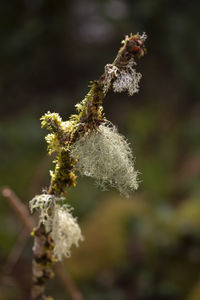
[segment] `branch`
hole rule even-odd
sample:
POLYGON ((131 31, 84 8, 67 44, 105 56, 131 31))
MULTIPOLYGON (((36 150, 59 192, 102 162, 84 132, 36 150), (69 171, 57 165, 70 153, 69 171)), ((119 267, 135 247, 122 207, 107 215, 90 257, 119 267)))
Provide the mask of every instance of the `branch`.
POLYGON ((29 237, 28 233, 27 232, 27 228, 23 228, 19 235, 17 240, 9 254, 5 263, 2 269, 2 273, 5 274, 9 274, 13 271, 12 270, 16 264, 19 259, 27 241, 29 237))
MULTIPOLYGON (((78 140, 94 130, 97 131, 99 126, 107 121, 103 114, 102 103, 108 92, 112 88, 114 92, 122 92, 127 91, 131 96, 138 91, 141 74, 136 72, 134 68, 137 58, 141 58, 145 52, 144 42, 146 38, 146 34, 140 35, 132 35, 126 36, 122 46, 118 52, 114 62, 105 66, 105 70, 102 76, 97 80, 92 82, 91 89, 84 99, 76 105, 77 110, 77 114, 70 117, 69 121, 63 122, 59 114, 47 112, 41 119, 42 127, 46 127, 51 133, 46 136, 49 154, 56 152, 55 167, 54 172, 50 171, 51 179, 49 189, 44 194, 34 197, 31 201, 31 210, 37 209, 40 213, 40 218, 39 227, 34 232, 34 244, 33 251, 34 255, 33 264, 33 287, 32 292, 33 300, 38 300, 47 299, 44 294, 45 288, 45 281, 52 277, 52 266, 55 260, 59 256, 54 257, 54 242, 58 235, 56 234, 53 242, 51 235, 53 227, 48 224, 53 224, 52 217, 54 210, 59 207, 56 202, 61 201, 67 187, 76 186, 75 165, 77 160, 71 157, 71 146, 78 140)), ((66 256, 67 251, 63 251, 63 247, 59 247, 60 252, 66 256)))
POLYGON ((66 290, 71 296, 72 300, 84 300, 84 298, 81 292, 80 292, 70 276, 68 272, 66 272, 64 265, 58 262, 55 267, 56 273, 59 277, 62 283, 66 290))
POLYGON ((5 186, 2 190, 2 194, 8 201, 8 202, 18 217, 22 222, 29 232, 31 232, 32 231, 34 226, 35 226, 35 222, 33 218, 30 215, 28 209, 10 188, 6 187, 5 186))

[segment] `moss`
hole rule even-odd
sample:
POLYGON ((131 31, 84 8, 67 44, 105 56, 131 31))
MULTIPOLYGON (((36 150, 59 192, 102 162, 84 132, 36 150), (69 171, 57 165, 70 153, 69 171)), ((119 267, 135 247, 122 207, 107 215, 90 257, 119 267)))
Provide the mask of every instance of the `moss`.
POLYGON ((51 178, 51 191, 56 194, 60 195, 64 193, 65 188, 70 187, 75 187, 76 185, 76 176, 74 172, 74 166, 76 162, 76 160, 70 157, 69 152, 69 151, 62 150, 57 156, 56 160, 54 161, 56 164, 54 173, 53 171, 50 172, 51 178))
POLYGON ((83 134, 92 128, 96 128, 102 121, 102 108, 103 92, 102 85, 98 82, 94 82, 91 87, 90 91, 82 101, 76 105, 76 107, 78 114, 71 116, 69 121, 63 122, 59 114, 55 113, 48 112, 43 116, 41 118, 41 126, 45 128, 51 132, 46 135, 45 139, 48 145, 48 152, 50 155, 54 152, 58 153, 54 162, 56 165, 54 171, 50 171, 51 181, 50 192, 54 193, 59 195, 64 193, 65 188, 76 185, 76 176, 74 173, 74 167, 76 160, 69 156, 70 148, 71 144, 83 134))

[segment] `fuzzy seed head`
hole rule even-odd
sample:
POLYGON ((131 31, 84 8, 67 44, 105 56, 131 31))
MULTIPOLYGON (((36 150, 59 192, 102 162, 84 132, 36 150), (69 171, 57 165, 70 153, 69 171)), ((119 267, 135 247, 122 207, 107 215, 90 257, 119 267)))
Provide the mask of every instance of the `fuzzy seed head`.
POLYGON ((99 126, 98 131, 93 131, 92 133, 88 133, 85 137, 80 139, 72 146, 71 153, 72 156, 78 159, 76 167, 81 175, 92 177, 96 180, 97 184, 101 186, 103 189, 107 189, 108 186, 112 186, 118 189, 120 193, 128 197, 130 192, 138 188, 137 173, 134 168, 134 159, 129 145, 123 136, 119 134, 115 126, 104 124, 99 126))

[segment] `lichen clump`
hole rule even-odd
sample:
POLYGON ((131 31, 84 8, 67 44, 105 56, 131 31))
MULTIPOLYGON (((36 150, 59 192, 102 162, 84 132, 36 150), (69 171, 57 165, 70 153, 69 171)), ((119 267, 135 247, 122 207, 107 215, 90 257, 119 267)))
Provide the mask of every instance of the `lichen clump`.
POLYGON ((122 93, 120 92, 128 91, 128 92, 131 97, 134 93, 138 93, 139 89, 139 83, 142 76, 141 73, 135 71, 135 70, 133 67, 135 63, 133 62, 135 61, 131 61, 126 67, 126 68, 121 70, 118 75, 116 79, 113 84, 113 91, 122 93))
POLYGON ((77 246, 79 245, 79 241, 83 241, 83 237, 79 226, 76 219, 72 216, 71 211, 72 209, 67 205, 63 205, 62 207, 58 205, 54 207, 52 222, 52 229, 51 236, 53 240, 55 245, 54 249, 54 253, 57 259, 57 260, 61 261, 63 257, 70 257, 71 253, 71 249, 72 245, 76 245, 77 246))
POLYGON ((32 214, 35 210, 40 212, 39 218, 39 222, 38 226, 43 224, 47 233, 49 233, 55 245, 53 250, 56 260, 61 261, 63 257, 70 257, 71 253, 71 248, 74 243, 77 247, 80 241, 84 240, 81 231, 81 230, 77 222, 77 219, 73 217, 71 212, 72 208, 68 205, 64 204, 61 206, 62 202, 66 199, 62 197, 57 197, 54 195, 43 194, 39 195, 36 195, 29 203, 32 214))
POLYGON ((124 137, 119 134, 115 126, 110 123, 105 123, 99 126, 98 131, 94 131, 85 135, 85 136, 77 141, 72 147, 70 152, 72 156, 78 159, 76 167, 80 174, 94 178, 99 186, 106 190, 108 186, 116 187, 122 195, 128 196, 130 192, 138 188, 137 173, 134 168, 134 159, 129 145, 124 137))
POLYGON ((106 83, 104 86, 104 91, 107 92, 111 85, 112 84, 114 93, 115 92, 119 92, 119 93, 123 92, 127 92, 131 97, 134 93, 138 93, 139 89, 139 83, 142 76, 142 74, 136 71, 134 67, 136 64, 134 60, 132 59, 127 65, 121 68, 115 66, 111 64, 107 64, 105 68, 106 76, 106 83))
POLYGON ((36 195, 29 203, 29 205, 31 213, 35 212, 33 211, 37 211, 41 214, 39 214, 39 219, 38 226, 40 226, 40 224, 43 224, 47 233, 51 231, 52 222, 51 213, 52 215, 52 210, 56 204, 61 202, 66 198, 62 197, 57 197, 54 195, 44 194, 40 194, 42 195, 36 195))

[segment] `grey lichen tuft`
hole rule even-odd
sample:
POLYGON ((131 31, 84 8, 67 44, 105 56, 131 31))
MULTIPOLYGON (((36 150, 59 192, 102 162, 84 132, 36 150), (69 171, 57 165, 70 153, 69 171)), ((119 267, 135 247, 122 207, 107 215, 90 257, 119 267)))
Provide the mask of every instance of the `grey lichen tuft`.
POLYGON ((119 134, 115 126, 109 123, 100 125, 98 131, 93 131, 92 133, 88 133, 74 144, 71 149, 71 155, 78 159, 76 167, 81 175, 92 177, 95 179, 98 185, 105 189, 109 186, 117 188, 121 194, 128 197, 130 192, 138 188, 137 173, 134 168, 134 159, 129 145, 124 137, 119 134))
POLYGON ((141 73, 137 72, 136 71, 133 66, 135 65, 134 61, 131 61, 124 69, 120 70, 119 74, 118 74, 116 79, 113 84, 113 91, 122 93, 120 92, 128 91, 129 95, 131 96, 139 91, 139 83, 142 76, 141 73))
POLYGON ((139 91, 139 83, 142 76, 141 73, 137 72, 136 71, 134 67, 136 64, 134 60, 132 58, 126 66, 119 68, 111 64, 107 64, 105 68, 105 76, 104 93, 106 93, 112 84, 113 90, 115 92, 119 92, 119 93, 127 91, 130 96, 131 96, 139 91))
POLYGON ((71 206, 65 205, 61 206, 57 205, 54 208, 53 212, 52 221, 52 229, 51 236, 54 242, 55 246, 53 251, 55 256, 58 261, 60 261, 65 257, 70 257, 71 253, 71 248, 73 244, 77 246, 79 245, 79 241, 83 241, 84 239, 82 235, 81 230, 77 222, 76 218, 73 217, 71 213, 72 208, 69 207, 71 206))
POLYGON ((52 227, 52 211, 55 205, 59 202, 63 201, 66 198, 62 197, 57 197, 54 195, 46 194, 42 194, 40 195, 36 195, 29 203, 29 205, 31 213, 35 212, 33 211, 38 211, 39 213, 39 219, 38 226, 39 228, 40 224, 43 224, 45 227, 46 232, 50 232, 52 227))

